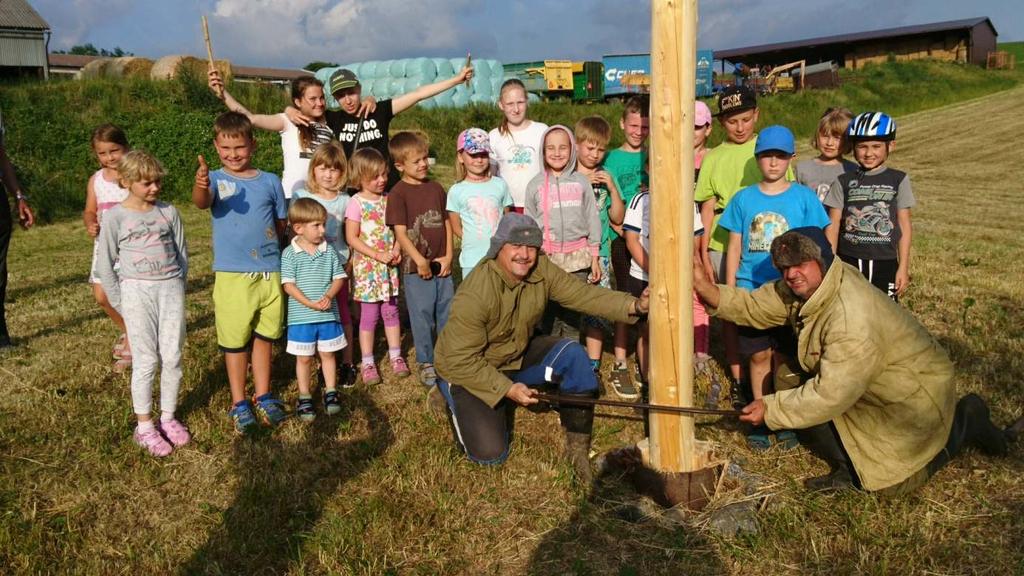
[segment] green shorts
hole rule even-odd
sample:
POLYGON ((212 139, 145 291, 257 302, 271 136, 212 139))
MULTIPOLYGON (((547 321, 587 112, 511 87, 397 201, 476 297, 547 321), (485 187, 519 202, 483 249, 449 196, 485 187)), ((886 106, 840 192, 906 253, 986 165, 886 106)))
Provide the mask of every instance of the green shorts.
POLYGON ((217 271, 215 275, 213 296, 218 344, 223 352, 240 352, 246 350, 254 336, 266 340, 279 340, 284 332, 285 300, 282 293, 280 273, 238 273, 217 271))

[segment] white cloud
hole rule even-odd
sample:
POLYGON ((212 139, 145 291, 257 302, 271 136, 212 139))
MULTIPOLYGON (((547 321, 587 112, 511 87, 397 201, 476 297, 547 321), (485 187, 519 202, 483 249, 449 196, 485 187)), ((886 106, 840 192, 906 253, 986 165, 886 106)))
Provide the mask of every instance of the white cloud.
MULTIPOLYGON (((50 49, 67 49, 75 45, 88 43, 90 34, 95 28, 108 22, 112 17, 129 9, 133 4, 132 0, 51 0, 33 0, 33 6, 44 18, 54 32, 50 49)), ((97 48, 114 48, 114 46, 97 46, 97 48)))

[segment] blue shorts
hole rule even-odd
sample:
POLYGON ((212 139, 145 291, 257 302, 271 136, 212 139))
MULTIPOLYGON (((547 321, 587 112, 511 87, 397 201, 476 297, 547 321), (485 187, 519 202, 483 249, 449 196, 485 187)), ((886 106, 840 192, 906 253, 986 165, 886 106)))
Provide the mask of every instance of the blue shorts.
POLYGON ((334 352, 342 349, 348 345, 340 322, 334 321, 317 323, 291 325, 287 326, 287 353, 297 356, 313 356, 318 350, 322 352, 334 352))

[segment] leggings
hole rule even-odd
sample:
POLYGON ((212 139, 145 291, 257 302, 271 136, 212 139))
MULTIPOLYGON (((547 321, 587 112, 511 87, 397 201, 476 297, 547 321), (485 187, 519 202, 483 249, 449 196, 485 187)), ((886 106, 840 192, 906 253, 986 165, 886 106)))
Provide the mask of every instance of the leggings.
MULTIPOLYGON (((471 461, 481 464, 494 465, 503 463, 509 455, 512 427, 516 404, 505 397, 493 408, 463 387, 439 380, 438 387, 445 399, 455 442, 471 461)), ((561 394, 596 396, 598 384, 585 349, 576 341, 540 335, 530 342, 523 357, 521 370, 505 374, 515 382, 520 382, 532 388, 557 388, 561 394)), ((571 415, 572 407, 564 406, 559 409, 562 423, 568 432, 590 433, 589 425, 579 426, 586 429, 575 429, 571 415)), ((593 411, 588 407, 584 411, 593 411)))
POLYGON ((360 308, 361 314, 359 326, 360 331, 371 332, 375 331, 378 320, 382 315, 385 328, 394 327, 399 326, 399 311, 396 297, 391 297, 389 300, 381 302, 360 302, 360 308))

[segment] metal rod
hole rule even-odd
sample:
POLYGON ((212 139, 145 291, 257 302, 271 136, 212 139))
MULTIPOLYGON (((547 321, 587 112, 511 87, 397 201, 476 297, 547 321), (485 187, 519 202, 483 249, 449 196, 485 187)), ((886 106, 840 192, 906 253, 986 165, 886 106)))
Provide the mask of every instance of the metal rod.
POLYGON ((706 415, 739 416, 743 413, 738 410, 725 410, 690 407, 682 407, 641 403, 624 402, 620 401, 564 396, 538 392, 534 397, 538 399, 554 403, 600 406, 610 406, 641 409, 656 411, 695 415, 699 414, 706 415))

